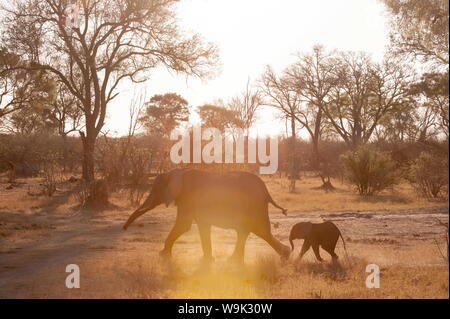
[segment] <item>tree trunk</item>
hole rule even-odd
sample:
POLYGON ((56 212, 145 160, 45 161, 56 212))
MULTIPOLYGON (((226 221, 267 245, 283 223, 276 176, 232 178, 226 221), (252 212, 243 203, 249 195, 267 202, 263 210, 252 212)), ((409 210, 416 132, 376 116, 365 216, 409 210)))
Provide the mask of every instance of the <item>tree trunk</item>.
POLYGON ((66 134, 62 134, 63 146, 63 172, 65 173, 67 169, 68 152, 67 145, 67 136, 66 134))
POLYGON ((89 184, 94 183, 95 179, 95 175, 94 166, 95 164, 94 159, 95 139, 87 135, 86 137, 82 131, 81 134, 83 147, 83 151, 82 172, 82 177, 85 182, 89 184))
POLYGON ((319 150, 319 138, 320 137, 316 136, 312 138, 313 150, 313 167, 318 173, 321 179, 323 184, 317 189, 321 189, 326 191, 326 192, 330 191, 334 191, 335 189, 331 182, 330 173, 327 167, 326 166, 326 161, 323 161, 319 150))
POLYGON ((85 207, 93 209, 102 209, 108 207, 109 203, 108 198, 108 186, 105 180, 95 181, 95 161, 94 156, 95 144, 96 138, 89 134, 85 135, 84 132, 80 132, 81 137, 83 146, 82 177, 88 190, 88 197, 85 202, 85 207))
POLYGON ((295 185, 296 181, 298 178, 298 171, 296 157, 296 133, 295 118, 293 115, 291 118, 291 149, 289 153, 290 158, 290 162, 289 164, 290 168, 289 171, 289 175, 288 177, 290 182, 289 185, 289 192, 294 194, 295 190, 295 185))

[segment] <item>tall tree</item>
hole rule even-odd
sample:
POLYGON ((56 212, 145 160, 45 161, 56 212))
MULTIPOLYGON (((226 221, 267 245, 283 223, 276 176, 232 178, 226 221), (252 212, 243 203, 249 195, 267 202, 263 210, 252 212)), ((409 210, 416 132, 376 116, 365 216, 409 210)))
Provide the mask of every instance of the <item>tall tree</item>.
POLYGON ((248 130, 254 123, 256 119, 256 112, 258 108, 262 105, 262 99, 260 91, 257 89, 252 89, 251 86, 250 79, 249 79, 246 86, 246 90, 239 95, 234 97, 230 100, 228 104, 228 108, 236 112, 239 119, 243 124, 244 128, 248 130))
POLYGON ((374 63, 366 53, 344 52, 339 52, 334 60, 336 64, 335 73, 337 81, 331 92, 331 102, 320 106, 335 131, 352 149, 362 144, 369 142, 381 120, 403 103, 403 99, 409 94, 409 84, 411 80, 410 70, 400 61, 388 55, 381 63, 374 63))
POLYGON ((83 145, 83 178, 88 182, 94 182, 94 150, 97 137, 105 123, 108 105, 117 97, 119 84, 125 80, 140 82, 147 80, 151 70, 160 65, 180 73, 204 77, 208 75, 217 58, 216 47, 210 44, 205 45, 198 35, 187 38, 182 35, 176 23, 174 5, 179 1, 173 0, 95 0, 76 2, 65 0, 13 0, 10 4, 3 6, 5 17, 2 22, 5 27, 3 40, 10 50, 40 64, 34 68, 48 71, 56 76, 78 100, 84 115, 85 129, 81 134, 83 145))
POLYGON ((144 115, 140 118, 140 122, 144 125, 149 133, 163 136, 164 137, 169 138, 170 132, 181 124, 181 123, 189 120, 189 115, 188 102, 178 94, 172 93, 167 93, 163 95, 154 95, 149 101, 145 103, 144 115))
POLYGON ((302 102, 302 100, 298 92, 292 84, 287 73, 284 73, 279 77, 271 67, 267 66, 265 71, 262 76, 260 82, 260 87, 261 93, 264 98, 263 104, 274 108, 281 112, 284 118, 288 120, 290 124, 290 150, 288 155, 289 169, 289 177, 290 181, 289 192, 295 192, 295 182, 299 176, 299 170, 298 163, 296 159, 297 152, 296 151, 297 128, 296 124, 298 111, 302 102))
POLYGON ((374 138, 378 141, 391 143, 395 145, 400 143, 422 141, 428 139, 432 136, 435 136, 435 132, 434 128, 435 124, 435 115, 432 113, 430 108, 423 108, 413 99, 405 99, 403 103, 400 104, 387 115, 382 118, 379 123, 374 132, 374 138))
POLYGON ((209 104, 206 104, 198 107, 199 113, 202 123, 205 127, 216 128, 222 131, 222 132, 226 129, 239 128, 243 128, 245 123, 241 120, 239 116, 239 112, 232 110, 226 108, 222 106, 218 106, 209 104))
POLYGON ((326 52, 322 46, 315 46, 310 54, 300 54, 298 61, 287 70, 288 76, 294 87, 306 102, 301 103, 294 114, 295 118, 308 133, 311 139, 313 151, 312 165, 319 174, 322 179, 324 189, 333 189, 330 180, 330 172, 326 163, 326 159, 322 157, 319 148, 323 133, 327 128, 327 120, 323 110, 328 103, 330 103, 331 91, 336 85, 336 76, 334 72, 335 64, 333 61, 332 53, 326 52))
MULTIPOLYGON (((170 137, 171 131, 189 120, 189 112, 188 103, 184 98, 177 94, 173 93, 168 93, 161 95, 154 95, 149 101, 145 103, 140 117, 138 122, 144 126, 148 134, 152 137, 155 143, 153 143, 155 154, 156 152, 160 161, 159 160, 158 170, 163 171, 166 169, 170 151, 170 137)), ((149 141, 153 140, 150 137, 149 141)))

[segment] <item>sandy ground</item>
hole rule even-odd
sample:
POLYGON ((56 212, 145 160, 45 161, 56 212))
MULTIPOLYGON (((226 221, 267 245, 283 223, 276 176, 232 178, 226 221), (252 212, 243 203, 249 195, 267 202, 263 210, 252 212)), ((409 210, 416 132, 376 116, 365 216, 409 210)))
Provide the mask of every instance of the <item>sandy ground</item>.
MULTIPOLYGON (((342 265, 337 270, 330 265, 330 256, 324 251, 320 252, 327 262, 320 264, 316 262, 311 250, 300 263, 295 261, 301 242, 296 243, 296 249, 289 262, 283 264, 264 240, 251 235, 247 241, 245 266, 236 266, 227 261, 233 250, 236 237, 235 231, 213 228, 212 240, 215 263, 207 268, 199 262, 202 254, 198 233, 195 225, 176 242, 172 261, 162 261, 157 254, 175 219, 175 208, 158 209, 143 216, 126 231, 120 229, 132 210, 119 208, 95 214, 73 211, 52 211, 52 205, 40 206, 14 211, 1 204, 5 194, 0 191, 0 298, 234 298, 448 298, 448 265, 441 256, 441 252, 445 254, 444 231, 436 219, 448 223, 448 206, 398 211, 290 212, 286 218, 274 209, 271 214, 274 235, 287 245, 290 227, 300 221, 334 220, 344 235, 350 259, 345 259, 341 242, 336 249, 342 265), (378 264, 381 269, 381 289, 367 289, 365 285, 367 264, 378 264), (67 264, 76 264, 80 267, 81 289, 67 289, 64 282, 69 274, 65 272, 67 264)), ((64 194, 60 194, 51 199, 54 206, 64 201, 64 194)))

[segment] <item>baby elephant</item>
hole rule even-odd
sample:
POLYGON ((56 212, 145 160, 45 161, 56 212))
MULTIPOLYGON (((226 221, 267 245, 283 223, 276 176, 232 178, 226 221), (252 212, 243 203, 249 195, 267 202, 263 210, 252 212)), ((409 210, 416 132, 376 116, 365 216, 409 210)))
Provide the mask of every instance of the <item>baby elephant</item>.
POLYGON ((331 255, 334 261, 339 258, 334 251, 340 235, 344 244, 344 248, 346 252, 345 243, 340 231, 334 223, 328 221, 321 223, 300 222, 294 225, 291 230, 289 240, 293 251, 294 249, 293 239, 305 239, 299 256, 299 260, 309 249, 312 245, 313 250, 318 261, 323 261, 319 252, 319 246, 321 247, 331 255))

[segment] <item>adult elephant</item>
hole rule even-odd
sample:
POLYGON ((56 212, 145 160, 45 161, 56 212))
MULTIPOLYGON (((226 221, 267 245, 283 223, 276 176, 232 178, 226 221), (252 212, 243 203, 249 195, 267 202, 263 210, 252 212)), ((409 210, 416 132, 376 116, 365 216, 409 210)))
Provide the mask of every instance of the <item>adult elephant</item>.
POLYGON ((160 254, 164 256, 170 256, 174 242, 184 233, 188 231, 194 221, 197 223, 205 259, 209 261, 212 260, 212 254, 210 233, 212 225, 225 228, 237 230, 237 241, 232 258, 242 263, 244 256, 245 244, 250 231, 263 239, 280 255, 285 258, 289 257, 290 251, 289 247, 282 244, 271 234, 271 226, 268 214, 268 202, 281 210, 286 215, 286 210, 275 203, 271 197, 263 181, 256 175, 245 172, 232 172, 221 175, 214 173, 193 169, 175 169, 164 174, 158 175, 155 179, 150 194, 143 204, 129 218, 123 227, 125 231, 135 219, 164 202, 167 206, 173 201, 177 207, 177 215, 175 223, 166 240, 164 248, 160 254))

